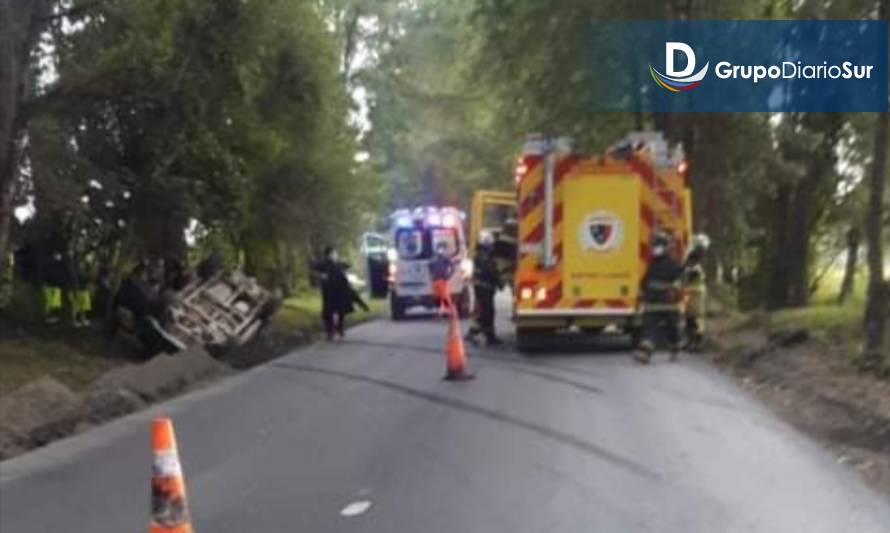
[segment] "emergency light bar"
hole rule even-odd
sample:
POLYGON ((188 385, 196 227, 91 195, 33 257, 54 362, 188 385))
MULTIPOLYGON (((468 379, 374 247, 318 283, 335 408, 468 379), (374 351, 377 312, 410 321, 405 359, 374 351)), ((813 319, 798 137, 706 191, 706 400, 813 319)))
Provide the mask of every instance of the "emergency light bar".
POLYGON ((456 217, 452 214, 447 214, 442 217, 442 225, 448 228, 452 228, 457 226, 457 222, 456 217))
POLYGON ((390 216, 395 222, 396 227, 402 229, 412 228, 417 224, 432 227, 456 228, 460 226, 461 222, 465 217, 465 214, 453 207, 446 207, 440 208, 432 206, 418 207, 413 210, 403 209, 398 210, 390 216))
POLYGON ((681 174, 685 176, 686 174, 689 170, 690 166, 688 160, 683 159, 679 162, 677 166, 677 170, 679 174, 681 174))

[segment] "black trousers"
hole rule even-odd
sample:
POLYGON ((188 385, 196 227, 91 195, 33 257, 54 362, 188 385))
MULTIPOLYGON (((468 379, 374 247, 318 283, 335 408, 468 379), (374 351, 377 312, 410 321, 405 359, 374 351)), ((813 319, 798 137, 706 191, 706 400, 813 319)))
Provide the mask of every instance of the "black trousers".
POLYGON ((341 312, 335 311, 329 308, 325 307, 322 310, 322 320, 324 324, 327 336, 331 338, 335 333, 343 335, 345 330, 345 314, 341 312))
POLYGON ((653 349, 657 346, 660 334, 663 330, 666 339, 672 349, 679 347, 681 339, 680 330, 680 313, 677 311, 650 311, 644 311, 643 322, 643 342, 653 349))
POLYGON ((495 337, 494 325, 495 313, 495 306, 494 302, 495 296, 495 290, 478 286, 474 288, 474 293, 476 305, 476 324, 470 332, 474 334, 482 333, 487 339, 491 339, 495 337))
POLYGON ((686 334, 690 343, 698 343, 702 340, 702 335, 698 317, 687 313, 685 320, 686 334))

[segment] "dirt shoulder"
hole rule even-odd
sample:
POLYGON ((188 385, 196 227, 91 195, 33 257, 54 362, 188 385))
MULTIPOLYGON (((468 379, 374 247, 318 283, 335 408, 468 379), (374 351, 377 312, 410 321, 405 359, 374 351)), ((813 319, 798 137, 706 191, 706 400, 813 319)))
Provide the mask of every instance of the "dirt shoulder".
MULTIPOLYGON (((258 338, 239 348, 212 354, 198 347, 172 355, 161 354, 147 360, 141 357, 133 339, 120 338, 111 343, 103 339, 99 326, 78 330, 61 326, 30 331, 5 325, 0 336, 0 460, 9 458, 184 393, 213 383, 234 373, 272 360, 321 337, 316 298, 307 297, 286 302, 271 324, 258 338)), ((351 325, 378 317, 383 308, 382 302, 374 302, 371 312, 358 314, 352 318, 351 325)))
POLYGON ((855 346, 846 339, 833 338, 823 332, 801 329, 778 330, 753 322, 741 327, 717 323, 713 337, 717 341, 711 356, 716 364, 737 378, 745 388, 757 395, 780 416, 800 430, 826 445, 840 462, 858 471, 869 484, 890 497, 890 380, 860 373, 853 363, 855 346))

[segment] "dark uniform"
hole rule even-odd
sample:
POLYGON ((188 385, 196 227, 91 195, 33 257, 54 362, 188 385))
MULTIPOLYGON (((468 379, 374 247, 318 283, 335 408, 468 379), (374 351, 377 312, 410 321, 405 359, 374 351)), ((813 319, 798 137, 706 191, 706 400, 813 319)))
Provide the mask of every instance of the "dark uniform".
POLYGON ((648 363, 655 348, 662 327, 671 346, 672 359, 675 359, 680 346, 680 314, 681 310, 680 293, 683 269, 677 261, 665 252, 653 259, 643 279, 641 287, 643 298, 643 339, 640 346, 641 352, 637 357, 641 362, 648 363))
POLYGON ((490 248, 480 245, 474 258, 473 285, 476 307, 476 314, 475 321, 467 335, 468 340, 474 341, 480 333, 484 335, 488 344, 499 344, 500 340, 496 336, 494 328, 495 310, 495 305, 494 301, 496 292, 502 285, 497 262, 490 248))
POLYGON ((362 309, 369 311, 368 307, 358 293, 354 290, 349 282, 345 272, 346 265, 337 261, 328 251, 326 259, 312 266, 315 272, 321 280, 322 309, 321 314, 328 340, 332 340, 335 334, 342 338, 345 334, 345 320, 347 315, 353 313, 357 303, 362 309))

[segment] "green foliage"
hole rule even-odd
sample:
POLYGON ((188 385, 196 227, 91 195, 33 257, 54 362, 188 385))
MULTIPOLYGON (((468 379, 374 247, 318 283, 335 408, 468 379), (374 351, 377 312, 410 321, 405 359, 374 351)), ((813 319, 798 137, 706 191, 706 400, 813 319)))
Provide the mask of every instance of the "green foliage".
POLYGON ((511 187, 513 158, 524 134, 532 131, 573 135, 581 151, 598 152, 632 129, 664 129, 673 141, 683 142, 692 159, 696 228, 710 233, 715 245, 710 266, 743 281, 740 292, 756 307, 775 295, 775 305, 800 304, 820 264, 843 248, 843 232, 861 219, 865 195, 858 177, 873 153, 873 119, 862 114, 788 114, 781 118, 760 113, 699 115, 591 112, 587 33, 590 20, 689 18, 857 18, 874 16, 876 0, 744 0, 736 2, 652 1, 441 0, 425 2, 391 0, 118 0, 70 0, 76 14, 51 26, 34 78, 56 80, 37 87, 29 131, 30 193, 35 196, 39 215, 22 234, 41 239, 57 227, 101 258, 183 254, 185 227, 200 221, 199 249, 222 248, 271 280, 287 285, 305 269, 306 257, 326 244, 347 245, 385 209, 431 201, 466 206, 474 189, 511 187), (367 124, 353 96, 366 93, 367 124), (360 149, 370 154, 369 162, 357 164, 354 155, 360 149), (785 265, 788 256, 804 258, 799 264, 785 265))
POLYGON ((391 207, 427 202, 439 202, 466 206, 473 191, 482 187, 507 188, 511 185, 511 160, 518 139, 516 130, 502 128, 498 122, 501 110, 488 87, 480 85, 472 69, 474 28, 467 21, 473 3, 466 0, 447 0, 394 11, 380 26, 378 63, 359 71, 355 76, 369 92, 369 114, 373 127, 365 139, 365 146, 371 154, 373 168, 384 176, 391 207))
POLYGON ((696 230, 708 232, 714 243, 708 267, 715 274, 719 267, 732 278, 743 279, 741 295, 752 307, 767 302, 776 307, 805 304, 812 279, 817 274, 811 266, 817 256, 832 257, 844 248, 843 234, 851 224, 858 224, 862 213, 861 173, 869 156, 874 120, 860 114, 787 114, 781 117, 755 113, 702 115, 669 113, 606 114, 593 112, 588 99, 600 80, 590 79, 587 35, 591 21, 612 19, 735 18, 865 18, 875 16, 876 0, 805 1, 747 0, 736 2, 598 2, 567 0, 556 5, 542 0, 477 0, 469 13, 475 32, 471 40, 473 73, 494 96, 496 124, 503 125, 502 131, 512 130, 517 141, 522 133, 531 131, 573 135, 582 151, 598 152, 630 129, 662 129, 674 142, 682 142, 691 158, 696 230))
MULTIPOLYGON (((282 333, 293 333, 298 331, 317 330, 320 326, 321 298, 316 294, 304 293, 304 294, 285 300, 282 308, 276 315, 273 323, 275 328, 282 333)), ((349 316, 348 321, 353 324, 377 317, 385 312, 386 306, 383 300, 366 300, 371 311, 357 310, 355 314, 349 316)))
POLYGON ((321 3, 313 0, 246 2, 239 0, 136 0, 104 2, 77 0, 71 6, 85 8, 51 31, 49 62, 57 79, 41 88, 30 131, 29 151, 38 216, 30 225, 56 225, 64 218, 69 236, 81 235, 87 249, 122 249, 124 257, 184 255, 184 229, 197 220, 203 229, 198 242, 208 248, 224 244, 280 268, 279 256, 305 255, 324 243, 349 241, 358 231, 362 214, 375 208, 374 179, 360 174, 354 162, 355 133, 346 120, 352 102, 341 77, 339 42, 326 26, 321 3))

